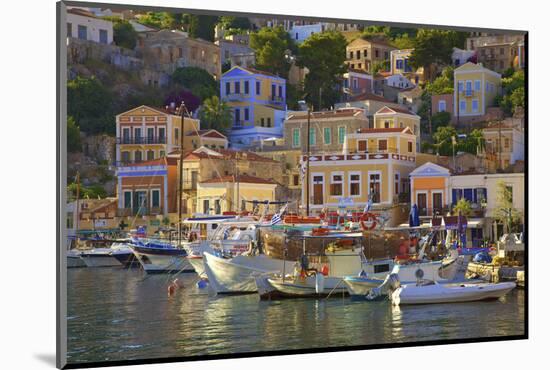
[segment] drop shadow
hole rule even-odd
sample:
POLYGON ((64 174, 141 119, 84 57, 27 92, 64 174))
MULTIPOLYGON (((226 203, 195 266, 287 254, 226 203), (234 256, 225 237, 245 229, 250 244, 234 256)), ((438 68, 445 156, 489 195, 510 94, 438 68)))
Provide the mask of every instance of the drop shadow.
POLYGON ((54 354, 47 354, 41 353, 43 354, 34 354, 34 357, 44 363, 53 367, 56 367, 56 355, 54 354))

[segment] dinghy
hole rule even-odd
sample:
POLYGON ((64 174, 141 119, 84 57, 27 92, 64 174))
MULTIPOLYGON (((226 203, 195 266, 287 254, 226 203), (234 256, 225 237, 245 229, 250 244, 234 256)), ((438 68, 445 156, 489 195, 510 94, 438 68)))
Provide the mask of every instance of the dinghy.
POLYGON ((398 287, 390 295, 391 300, 394 305, 448 303, 454 303, 498 299, 506 294, 515 288, 516 284, 512 282, 494 283, 465 283, 443 284, 435 282, 422 282, 415 284, 408 284, 398 287))

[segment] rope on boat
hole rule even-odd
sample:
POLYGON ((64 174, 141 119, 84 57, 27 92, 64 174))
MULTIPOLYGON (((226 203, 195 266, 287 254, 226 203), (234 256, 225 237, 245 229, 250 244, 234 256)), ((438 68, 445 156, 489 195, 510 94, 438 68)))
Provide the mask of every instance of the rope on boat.
POLYGON ((335 290, 340 284, 340 283, 344 281, 344 279, 341 279, 336 285, 329 293, 325 299, 331 298, 330 297, 335 290))

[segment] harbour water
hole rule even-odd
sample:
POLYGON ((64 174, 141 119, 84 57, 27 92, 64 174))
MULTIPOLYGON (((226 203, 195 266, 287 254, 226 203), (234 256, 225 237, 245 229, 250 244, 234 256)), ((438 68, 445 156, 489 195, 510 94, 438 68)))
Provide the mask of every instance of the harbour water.
POLYGON ((278 301, 260 301, 258 295, 230 296, 217 297, 196 288, 196 274, 179 275, 185 286, 169 299, 167 295, 168 275, 146 276, 140 269, 104 268, 81 268, 68 270, 68 363, 74 363, 237 353, 273 350, 411 342, 429 340, 490 337, 524 334, 524 291, 516 289, 500 300, 470 303, 393 307, 387 302, 353 302, 349 298, 305 299, 278 301))

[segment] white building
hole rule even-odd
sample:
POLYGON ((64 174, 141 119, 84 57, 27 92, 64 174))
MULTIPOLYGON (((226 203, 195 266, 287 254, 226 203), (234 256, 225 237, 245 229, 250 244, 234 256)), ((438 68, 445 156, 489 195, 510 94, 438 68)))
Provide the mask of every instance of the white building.
POLYGON ((394 74, 389 76, 385 78, 386 84, 388 86, 403 89, 411 88, 415 86, 409 79, 398 73, 399 74, 394 74))
POLYGON ((67 9, 67 37, 77 38, 83 40, 87 40, 99 43, 108 44, 113 44, 113 23, 109 21, 98 18, 92 13, 82 9, 76 8, 67 9))
POLYGON ((298 44, 304 41, 309 37, 315 33, 323 32, 324 28, 320 22, 316 24, 306 25, 294 25, 288 32, 291 38, 298 44))
POLYGON ((469 61, 470 58, 476 54, 475 50, 465 50, 454 47, 453 46, 453 50, 451 58, 453 66, 458 67, 464 64, 469 61))

